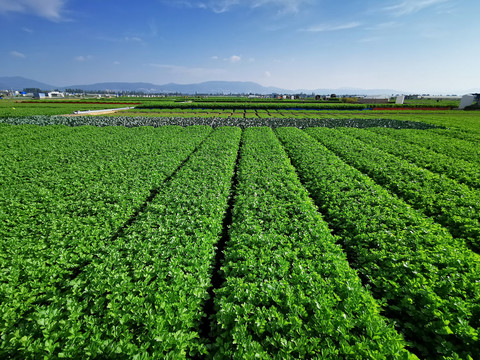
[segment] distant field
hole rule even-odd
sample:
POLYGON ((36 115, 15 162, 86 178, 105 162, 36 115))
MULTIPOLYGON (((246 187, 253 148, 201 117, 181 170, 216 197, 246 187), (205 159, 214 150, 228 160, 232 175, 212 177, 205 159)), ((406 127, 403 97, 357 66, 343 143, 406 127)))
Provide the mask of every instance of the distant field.
MULTIPOLYGON (((71 114, 75 111, 96 110, 132 106, 137 107, 122 114, 128 116, 149 116, 156 117, 161 116, 204 117, 254 117, 258 118, 281 117, 325 117, 325 111, 348 110, 369 111, 366 109, 389 107, 396 108, 396 104, 375 104, 369 105, 342 102, 339 100, 330 102, 316 101, 311 99, 301 100, 252 99, 242 98, 188 98, 182 97, 160 98, 128 98, 78 99, 27 100, 17 99, 6 99, 0 100, 0 118, 36 115, 62 115, 71 114)), ((438 110, 442 107, 446 110, 458 107, 459 101, 445 101, 441 102, 424 100, 413 100, 406 103, 404 107, 414 109, 429 108, 438 110)))
POLYGON ((0 359, 79 358, 128 358, 287 359, 478 359, 480 316, 480 118, 477 112, 450 110, 387 110, 281 109, 232 107, 230 98, 223 109, 157 107, 124 111, 111 116, 49 116, 69 114, 76 110, 117 108, 122 99, 112 104, 57 102, 19 103, 0 99, 0 337, 0 359))
MULTIPOLYGON (((0 118, 24 116, 45 115, 56 115, 73 114, 74 111, 81 110, 94 110, 114 108, 125 106, 120 104, 120 102, 96 101, 92 99, 83 101, 69 100, 49 100, 27 101, 4 99, 0 101, 0 118)), ((133 101, 134 106, 139 103, 133 101)))

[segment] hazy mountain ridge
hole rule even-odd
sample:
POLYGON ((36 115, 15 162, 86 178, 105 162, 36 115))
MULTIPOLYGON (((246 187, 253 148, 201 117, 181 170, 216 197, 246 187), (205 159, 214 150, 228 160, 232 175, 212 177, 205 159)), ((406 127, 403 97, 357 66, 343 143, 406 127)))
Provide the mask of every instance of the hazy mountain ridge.
MULTIPOLYGON (((274 93, 283 94, 297 94, 301 93, 308 94, 328 95, 332 94, 343 95, 364 95, 368 96, 379 95, 410 94, 414 94, 411 92, 402 91, 391 89, 370 89, 350 88, 324 89, 320 88, 312 90, 310 89, 297 89, 293 90, 274 87, 266 87, 254 82, 232 81, 210 81, 193 84, 180 84, 172 83, 161 85, 143 82, 106 82, 84 85, 56 86, 17 76, 12 77, 0 77, 0 90, 17 90, 21 91, 25 88, 38 88, 44 90, 55 90, 76 89, 90 92, 99 91, 124 92, 163 93, 198 94, 270 94, 274 93)), ((464 94, 472 91, 458 92, 458 94, 464 94)))
POLYGON ((0 77, 0 90, 16 90, 20 91, 26 88, 38 88, 44 90, 51 90, 59 88, 52 85, 18 76, 10 76, 8 77, 0 77))

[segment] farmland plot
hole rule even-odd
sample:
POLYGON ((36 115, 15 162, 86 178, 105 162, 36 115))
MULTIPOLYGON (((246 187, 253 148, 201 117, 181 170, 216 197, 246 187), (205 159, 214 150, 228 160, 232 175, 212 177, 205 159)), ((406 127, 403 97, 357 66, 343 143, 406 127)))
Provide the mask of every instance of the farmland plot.
MULTIPOLYGON (((0 313, 0 357, 8 359, 69 358, 233 358, 416 359, 477 359, 480 352, 478 333, 480 314, 480 259, 477 250, 478 191, 473 182, 476 164, 463 158, 471 176, 455 176, 455 165, 444 156, 431 163, 433 149, 416 159, 402 146, 397 154, 387 144, 389 138, 405 144, 387 130, 346 130, 278 128, 286 122, 273 120, 269 127, 249 128, 251 121, 237 127, 210 126, 213 119, 202 119, 204 126, 191 126, 192 119, 173 119, 181 126, 137 127, 110 127, 107 118, 83 119, 105 127, 77 126, 0 125, 0 313), (407 195, 406 175, 412 183, 431 184, 428 199, 407 195), (381 180, 371 162, 380 162, 397 176, 381 180), (334 140, 350 147, 350 155, 334 147, 334 140)), ((322 122, 327 126, 364 123, 343 120, 322 122)), ((117 126, 130 124, 131 119, 119 118, 117 126)), ((407 130, 428 137, 428 130, 407 130)), ((372 124, 399 124, 375 120, 372 124)), ((53 119, 39 118, 45 124, 53 119)))
POLYGON ((472 248, 478 252, 480 251, 480 194, 466 186, 448 178, 442 174, 438 175, 378 149, 371 145, 332 129, 317 128, 306 131, 351 165, 368 175, 378 183, 400 196, 415 207, 445 226, 456 236, 465 239, 472 248))
POLYGON ((442 174, 452 179, 465 184, 473 188, 480 189, 480 166, 476 164, 460 159, 455 159, 448 155, 436 152, 432 150, 426 149, 420 146, 379 134, 374 133, 353 128, 340 128, 342 132, 355 137, 379 149, 389 153, 438 174, 442 174))
POLYGON ((480 164, 480 149, 476 145, 479 143, 475 141, 470 141, 453 137, 444 136, 442 134, 426 132, 422 133, 407 130, 396 132, 391 129, 380 129, 376 128, 371 130, 373 131, 390 136, 393 138, 402 140, 449 156, 455 159, 458 159, 480 164))
POLYGON ((379 316, 379 308, 369 293, 363 288, 357 275, 348 265, 346 257, 340 248, 303 187, 280 144, 270 128, 249 128, 244 131, 243 141, 238 172, 238 182, 233 210, 233 222, 230 232, 230 240, 226 245, 224 266, 225 284, 217 291, 217 327, 215 335, 218 359, 255 357, 298 358, 347 358, 354 355, 363 358, 412 357, 403 347, 403 339, 379 316))
POLYGON ((1 280, 2 345, 1 350, 9 352, 12 346, 26 349, 39 347, 30 343, 35 334, 31 326, 38 322, 47 327, 52 325, 31 315, 35 311, 62 294, 87 264, 109 251, 109 242, 117 236, 123 225, 139 211, 155 189, 165 181, 211 131, 208 127, 195 127, 184 129, 179 127, 151 128, 138 128, 131 132, 123 128, 71 128, 63 134, 52 129, 50 135, 46 140, 29 142, 22 138, 17 141, 14 133, 18 128, 10 127, 10 141, 3 144, 0 215, 2 221, 0 250, 2 259, 0 276, 1 280))
POLYGON ((453 238, 446 230, 413 209, 354 168, 347 165, 342 160, 312 138, 296 129, 283 129, 277 131, 302 179, 331 226, 339 236, 339 241, 348 254, 351 265, 358 270, 365 283, 370 285, 374 296, 383 301, 386 315, 394 320, 421 357, 434 359, 443 356, 460 356, 466 358, 476 353, 478 348, 478 324, 480 287, 478 281, 480 268, 478 255, 468 249, 463 242, 453 238))

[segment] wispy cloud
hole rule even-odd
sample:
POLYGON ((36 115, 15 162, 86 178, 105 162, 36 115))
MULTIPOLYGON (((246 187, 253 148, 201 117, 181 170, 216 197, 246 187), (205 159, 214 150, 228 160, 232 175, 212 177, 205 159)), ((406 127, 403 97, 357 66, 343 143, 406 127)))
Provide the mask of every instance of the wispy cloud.
MULTIPOLYGON (((223 61, 232 63, 238 63, 242 61, 242 57, 238 55, 233 55, 228 57, 223 58, 222 57, 223 61)), ((211 56, 210 59, 214 61, 218 61, 220 58, 221 57, 214 55, 216 56, 211 56)), ((247 60, 250 62, 254 61, 253 57, 247 60)))
POLYGON ((68 0, 14 0, 16 1, 8 0, 0 0, 0 14, 5 14, 13 12, 28 14, 32 14, 36 16, 42 17, 52 21, 61 21, 65 20, 64 13, 66 2, 68 0))
POLYGON ((128 36, 123 38, 125 42, 144 43, 143 39, 137 36, 130 37, 128 36))
POLYGON ((303 5, 315 3, 313 0, 209 0, 203 1, 181 0, 174 0, 168 2, 181 6, 196 8, 200 8, 210 10, 216 13, 222 13, 230 11, 236 7, 247 7, 252 9, 264 7, 275 8, 278 12, 283 14, 296 13, 300 11, 303 5))
POLYGON ((379 31, 387 30, 395 28, 400 27, 400 25, 398 22, 392 21, 390 22, 386 22, 380 23, 367 27, 366 26, 366 30, 379 31))
POLYGON ((26 55, 20 52, 13 50, 14 51, 10 51, 9 55, 12 57, 19 58, 26 58, 26 55))
POLYGON ((374 36, 372 37, 363 38, 359 40, 358 39, 358 43, 360 43, 364 44, 377 42, 382 40, 382 37, 378 37, 374 36))
POLYGON ((227 59, 230 63, 237 63, 241 61, 241 57, 237 55, 233 55, 227 59))
POLYGON ((93 56, 89 55, 83 56, 85 55, 79 55, 74 58, 75 61, 80 62, 85 62, 89 61, 93 59, 93 56))
POLYGON ((137 36, 126 36, 122 39, 126 42, 131 43, 135 43, 145 45, 145 42, 141 37, 137 36))
POLYGON ((97 39, 103 41, 105 41, 113 43, 136 43, 145 45, 145 43, 144 39, 138 36, 130 36, 116 37, 102 36, 98 36, 97 39))
POLYGON ((148 23, 149 33, 150 31, 150 36, 156 37, 158 34, 158 29, 155 21, 154 20, 150 20, 148 23))
POLYGON ((346 30, 356 28, 362 25, 360 22, 348 22, 350 23, 338 24, 334 25, 330 24, 322 24, 314 26, 308 28, 300 29, 300 31, 307 32, 328 32, 346 30))
POLYGON ((281 13, 297 13, 300 11, 302 6, 314 3, 313 1, 305 0, 255 0, 252 7, 254 8, 264 6, 270 7, 273 6, 277 6, 280 10, 281 13))
POLYGON ((452 0, 405 0, 390 6, 384 7, 383 10, 391 13, 396 16, 401 16, 410 14, 415 13, 430 7, 446 3, 452 0))

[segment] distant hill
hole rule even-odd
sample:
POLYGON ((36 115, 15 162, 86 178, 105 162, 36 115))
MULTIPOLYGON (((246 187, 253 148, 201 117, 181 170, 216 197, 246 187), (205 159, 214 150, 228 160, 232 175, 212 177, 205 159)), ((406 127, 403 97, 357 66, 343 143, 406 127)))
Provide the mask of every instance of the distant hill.
POLYGON ((0 90, 17 90, 21 91, 25 88, 38 88, 42 90, 53 90, 59 88, 49 84, 44 83, 18 76, 14 76, 12 77, 0 77, 0 90))
POLYGON ((158 85, 150 83, 133 83, 117 82, 99 83, 87 85, 72 85, 65 88, 81 89, 85 91, 108 90, 116 92, 125 91, 132 91, 148 93, 170 93, 193 94, 247 94, 251 93, 258 94, 266 94, 290 92, 288 90, 271 87, 265 87, 253 82, 239 82, 217 81, 211 81, 194 84, 179 84, 171 83, 163 85, 158 85))
POLYGON ((228 81, 210 81, 194 84, 181 84, 171 83, 163 85, 158 85, 150 83, 131 83, 117 82, 99 83, 87 85, 73 85, 65 88, 80 89, 86 91, 93 91, 100 90, 104 91, 109 90, 115 92, 128 91, 132 91, 148 93, 169 93, 192 94, 269 94, 275 93, 282 94, 299 94, 297 93, 328 95, 332 94, 373 95, 383 95, 400 94, 401 92, 395 90, 381 89, 372 89, 368 90, 364 89, 345 88, 337 89, 318 89, 314 90, 302 89, 291 90, 274 87, 266 87, 254 82, 228 81))
MULTIPOLYGON (((408 94, 408 92, 391 89, 371 89, 349 88, 340 88, 334 89, 320 88, 312 90, 306 89, 299 89, 293 90, 274 87, 266 87, 254 82, 228 81, 211 81, 194 84, 178 84, 172 83, 161 85, 151 83, 139 82, 107 82, 84 85, 56 86, 17 76, 12 77, 0 77, 0 90, 21 90, 25 88, 39 88, 43 90, 54 90, 77 89, 92 92, 99 91, 126 92, 163 93, 196 94, 269 94, 275 93, 282 94, 297 94, 299 93, 325 95, 335 94, 340 95, 364 95, 368 96, 379 95, 408 94)), ((456 92, 459 94, 464 94, 469 92, 456 92)))

